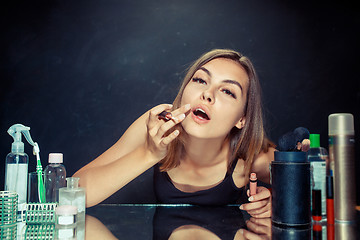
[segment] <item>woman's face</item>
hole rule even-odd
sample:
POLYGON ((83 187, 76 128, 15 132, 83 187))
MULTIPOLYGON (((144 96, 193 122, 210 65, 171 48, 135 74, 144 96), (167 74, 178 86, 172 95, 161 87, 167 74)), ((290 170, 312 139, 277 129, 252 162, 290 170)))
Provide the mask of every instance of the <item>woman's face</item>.
POLYGON ((191 104, 191 111, 182 123, 184 130, 191 136, 201 138, 225 138, 233 127, 243 128, 245 121, 244 112, 249 84, 248 76, 244 68, 238 63, 232 60, 224 58, 217 58, 207 63, 198 69, 185 87, 181 101, 181 105, 191 104))

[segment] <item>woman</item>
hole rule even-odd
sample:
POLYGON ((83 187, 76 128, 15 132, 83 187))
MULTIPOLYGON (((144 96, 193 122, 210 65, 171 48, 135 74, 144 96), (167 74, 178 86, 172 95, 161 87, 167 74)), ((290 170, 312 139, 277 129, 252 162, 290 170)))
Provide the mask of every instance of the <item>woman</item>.
MULTIPOLYGON (((109 149, 97 158, 76 172, 75 176, 80 177, 80 185, 86 188, 87 196, 87 207, 92 206, 102 201, 111 195, 148 169, 154 166, 154 186, 156 197, 163 203, 187 203, 213 205, 232 203, 237 200, 248 182, 250 172, 255 172, 259 180, 269 183, 269 164, 273 159, 274 146, 267 140, 263 126, 259 83, 254 69, 249 59, 232 50, 222 49, 217 49, 209 52, 200 57, 190 68, 185 78, 173 105, 166 104, 158 105, 144 114, 133 123, 119 140, 109 149), (164 111, 171 111, 173 118, 169 121, 160 119, 158 115, 164 111)), ((257 187, 257 194, 249 197, 250 203, 242 204, 240 208, 246 210, 254 217, 269 217, 271 213, 271 202, 269 190, 263 187, 257 187)))

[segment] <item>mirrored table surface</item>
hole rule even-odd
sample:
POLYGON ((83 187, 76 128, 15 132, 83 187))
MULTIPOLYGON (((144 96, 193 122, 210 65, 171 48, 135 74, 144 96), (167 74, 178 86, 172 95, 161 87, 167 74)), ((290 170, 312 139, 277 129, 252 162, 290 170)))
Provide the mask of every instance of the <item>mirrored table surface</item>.
POLYGON ((285 228, 272 225, 271 218, 257 219, 253 218, 244 211, 240 210, 238 205, 215 207, 209 207, 186 205, 118 204, 101 204, 94 207, 87 209, 85 229, 85 235, 87 240, 94 239, 204 239, 299 239, 303 240, 308 239, 359 239, 360 233, 360 215, 358 211, 357 216, 357 222, 350 224, 343 224, 327 225, 326 221, 318 222, 313 222, 312 226, 308 228, 285 228))
POLYGON ((188 205, 166 205, 144 204, 100 204, 86 210, 85 218, 75 224, 64 225, 44 224, 27 224, 22 222, 1 227, 1 239, 26 239, 35 240, 39 239, 82 240, 93 240, 128 239, 132 240, 190 239, 210 240, 221 239, 281 239, 318 240, 328 239, 345 240, 360 239, 360 213, 357 211, 357 220, 353 223, 343 223, 327 224, 326 220, 319 222, 313 222, 311 226, 299 228, 278 226, 272 223, 271 218, 256 219, 251 217, 246 211, 240 210, 238 205, 211 207, 188 205))

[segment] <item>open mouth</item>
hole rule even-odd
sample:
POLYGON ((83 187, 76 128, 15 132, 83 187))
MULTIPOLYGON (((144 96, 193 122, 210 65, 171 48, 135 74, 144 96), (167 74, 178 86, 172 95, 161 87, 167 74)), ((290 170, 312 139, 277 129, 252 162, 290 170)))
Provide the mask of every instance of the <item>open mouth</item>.
POLYGON ((193 113, 195 116, 201 119, 207 120, 211 120, 210 119, 209 117, 203 109, 198 108, 194 110, 193 113))

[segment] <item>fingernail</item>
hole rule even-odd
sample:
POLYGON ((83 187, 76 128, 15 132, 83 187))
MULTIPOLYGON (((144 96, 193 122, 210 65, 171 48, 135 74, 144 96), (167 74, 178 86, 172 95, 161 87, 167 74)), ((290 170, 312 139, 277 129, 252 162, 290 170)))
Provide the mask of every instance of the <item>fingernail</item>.
POLYGON ((248 198, 249 201, 253 201, 254 199, 254 197, 252 196, 248 198))
POLYGON ((176 136, 180 135, 179 134, 179 130, 175 130, 173 134, 176 136))
POLYGON ((189 110, 191 108, 190 104, 186 104, 185 106, 185 110, 189 110))
POLYGON ((243 209, 243 205, 240 205, 239 209, 240 208, 242 211, 243 209))
POLYGON ((185 114, 179 114, 181 115, 177 116, 177 119, 181 121, 182 120, 185 118, 185 114))

